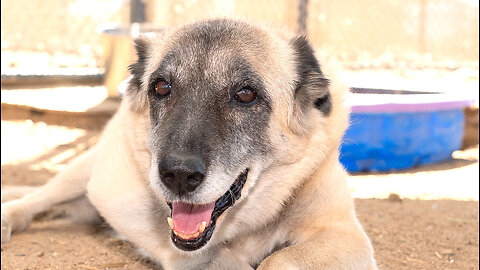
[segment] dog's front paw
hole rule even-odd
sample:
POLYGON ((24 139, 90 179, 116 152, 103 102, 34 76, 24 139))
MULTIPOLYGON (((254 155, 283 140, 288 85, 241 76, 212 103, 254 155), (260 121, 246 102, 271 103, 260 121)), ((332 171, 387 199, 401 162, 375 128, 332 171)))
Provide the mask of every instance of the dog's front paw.
POLYGON ((32 186, 2 186, 1 191, 1 202, 3 203, 14 200, 19 199, 32 192, 39 188, 40 187, 32 186))
POLYGON ((289 260, 288 256, 280 256, 277 254, 275 254, 268 257, 261 263, 257 269, 258 270, 298 270, 300 269, 296 264, 294 261, 289 260))
MULTIPOLYGON (((3 217, 3 213, 2 215, 1 220, 1 244, 10 242, 11 234, 11 226, 7 220, 3 217)), ((2 211, 3 212, 3 208, 2 211)))
POLYGON ((17 202, 18 201, 11 201, 1 205, 1 243, 7 243, 10 241, 12 232, 24 230, 30 222, 31 216, 25 213, 17 202))

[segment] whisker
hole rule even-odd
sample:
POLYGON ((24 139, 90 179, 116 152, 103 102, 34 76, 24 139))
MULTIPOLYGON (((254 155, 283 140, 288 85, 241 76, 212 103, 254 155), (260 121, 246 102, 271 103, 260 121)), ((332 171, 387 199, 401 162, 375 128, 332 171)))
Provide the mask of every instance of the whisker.
POLYGON ((234 195, 231 190, 231 188, 229 188, 228 191, 230 194, 232 198, 232 205, 235 204, 236 200, 235 196, 234 195))

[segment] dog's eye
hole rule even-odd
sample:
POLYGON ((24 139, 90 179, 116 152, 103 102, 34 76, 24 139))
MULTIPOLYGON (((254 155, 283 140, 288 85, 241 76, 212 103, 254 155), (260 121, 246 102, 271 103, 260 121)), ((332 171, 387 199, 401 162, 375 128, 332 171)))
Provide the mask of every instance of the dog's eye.
POLYGON ((238 102, 245 103, 249 103, 253 102, 256 98, 257 97, 255 91, 249 88, 243 88, 236 92, 234 97, 238 102))
POLYGON ((168 83, 164 81, 160 81, 156 83, 155 88, 156 93, 161 96, 166 96, 170 93, 171 89, 171 85, 168 83))

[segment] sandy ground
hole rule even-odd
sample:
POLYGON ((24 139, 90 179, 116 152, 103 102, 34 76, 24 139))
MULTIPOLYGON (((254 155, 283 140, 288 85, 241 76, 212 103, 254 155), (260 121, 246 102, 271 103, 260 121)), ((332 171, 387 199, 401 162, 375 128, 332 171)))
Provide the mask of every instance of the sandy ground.
MULTIPOLYGON (((451 161, 401 172, 354 175, 348 179, 354 197, 359 218, 371 239, 376 252, 376 258, 381 269, 479 269, 479 238, 478 169, 479 151, 477 146, 466 150, 455 152, 451 161)), ((157 269, 153 263, 141 257, 130 243, 119 239, 105 225, 95 227, 74 224, 67 220, 61 219, 49 220, 41 219, 33 222, 27 231, 13 235, 11 243, 1 245, 1 269, 157 269)), ((1 185, 41 185, 67 164, 71 159, 94 144, 99 135, 100 130, 62 126, 22 119, 11 119, 2 112, 1 185)))

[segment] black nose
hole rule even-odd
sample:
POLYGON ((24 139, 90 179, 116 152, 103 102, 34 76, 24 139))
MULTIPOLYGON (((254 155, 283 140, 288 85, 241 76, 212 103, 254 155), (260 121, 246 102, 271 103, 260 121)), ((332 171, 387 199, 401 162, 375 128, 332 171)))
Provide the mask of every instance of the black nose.
POLYGON ((159 172, 161 180, 167 188, 180 195, 185 193, 194 191, 199 186, 203 180, 205 175, 205 165, 202 159, 195 155, 174 153, 176 154, 170 154, 161 159, 159 163, 159 172))

